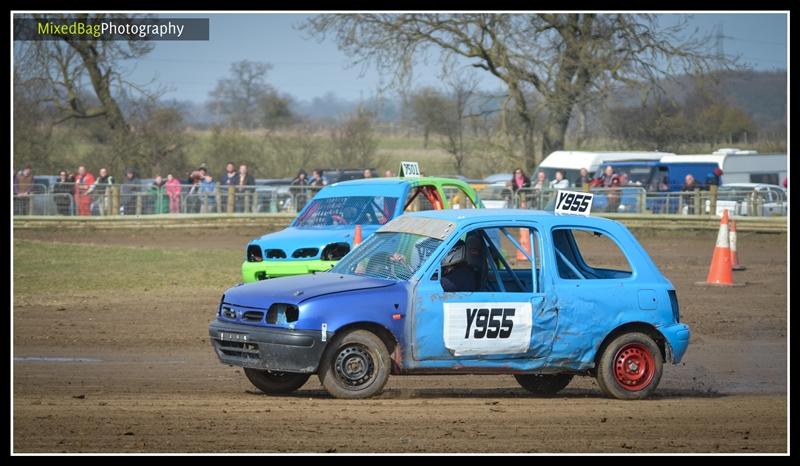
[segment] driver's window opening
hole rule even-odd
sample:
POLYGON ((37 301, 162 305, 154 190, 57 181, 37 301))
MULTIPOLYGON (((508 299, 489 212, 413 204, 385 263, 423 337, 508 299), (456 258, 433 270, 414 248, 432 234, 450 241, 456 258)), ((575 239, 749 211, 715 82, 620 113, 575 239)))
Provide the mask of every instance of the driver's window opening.
POLYGON ((452 209, 474 209, 476 207, 470 198, 460 187, 449 185, 443 188, 444 193, 447 198, 452 209))
POLYGON ((404 212, 412 212, 434 210, 442 210, 442 202, 438 190, 434 185, 418 186, 410 191, 404 203, 404 212))
POLYGON ((553 231, 553 242, 559 276, 564 279, 579 280, 614 279, 631 277, 632 269, 629 262, 616 243, 606 235, 600 232, 591 230, 561 228, 553 231))
POLYGON ((541 291, 541 262, 538 233, 533 229, 514 227, 498 227, 473 230, 461 236, 441 262, 440 284, 445 292, 521 292, 532 293, 541 291), (537 266, 533 268, 530 258, 537 266))

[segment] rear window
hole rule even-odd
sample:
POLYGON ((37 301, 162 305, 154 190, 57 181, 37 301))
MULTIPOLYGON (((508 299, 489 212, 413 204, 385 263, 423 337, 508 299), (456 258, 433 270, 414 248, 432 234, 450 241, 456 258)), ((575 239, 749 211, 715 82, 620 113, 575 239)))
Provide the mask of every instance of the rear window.
POLYGON ((631 277, 632 268, 628 260, 615 241, 600 231, 580 229, 561 228, 553 231, 553 239, 559 276, 564 279, 615 279, 631 277))
POLYGON ((779 177, 777 173, 766 174, 762 173, 760 174, 754 173, 750 175, 750 183, 756 183, 777 185, 779 184, 779 177))

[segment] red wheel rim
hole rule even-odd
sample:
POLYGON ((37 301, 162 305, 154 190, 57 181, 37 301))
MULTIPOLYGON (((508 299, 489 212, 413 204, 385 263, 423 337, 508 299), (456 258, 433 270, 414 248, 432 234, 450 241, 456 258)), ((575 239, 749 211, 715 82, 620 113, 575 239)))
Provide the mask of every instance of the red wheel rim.
POLYGON ((655 361, 653 355, 647 347, 639 343, 629 343, 621 348, 614 357, 614 375, 619 385, 624 389, 630 391, 639 391, 645 389, 651 382, 654 376, 655 370, 655 361))

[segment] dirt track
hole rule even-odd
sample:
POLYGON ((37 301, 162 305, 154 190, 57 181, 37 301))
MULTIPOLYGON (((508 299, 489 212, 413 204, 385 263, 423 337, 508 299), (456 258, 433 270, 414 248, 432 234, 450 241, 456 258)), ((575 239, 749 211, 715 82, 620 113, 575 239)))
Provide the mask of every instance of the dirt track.
MULTIPOLYGON (((292 397, 264 396, 248 383, 239 369, 219 365, 207 340, 207 326, 224 285, 217 289, 181 288, 138 296, 113 293, 85 296, 14 295, 14 452, 180 451, 438 452, 443 451, 497 452, 785 452, 787 448, 786 347, 786 235, 739 235, 740 259, 749 269, 735 274, 736 280, 749 282, 747 287, 728 289, 695 287, 692 283, 704 279, 716 235, 688 233, 639 235, 646 249, 677 287, 683 321, 693 327, 693 339, 683 365, 667 367, 655 397, 638 403, 605 399, 592 379, 576 379, 555 399, 539 399, 528 396, 510 376, 392 377, 380 398, 347 402, 328 397, 314 377, 292 397)), ((80 233, 16 232, 17 238, 51 242, 108 244, 138 247, 239 249, 259 231, 210 230, 201 232, 172 231, 137 233, 126 231, 80 233)))

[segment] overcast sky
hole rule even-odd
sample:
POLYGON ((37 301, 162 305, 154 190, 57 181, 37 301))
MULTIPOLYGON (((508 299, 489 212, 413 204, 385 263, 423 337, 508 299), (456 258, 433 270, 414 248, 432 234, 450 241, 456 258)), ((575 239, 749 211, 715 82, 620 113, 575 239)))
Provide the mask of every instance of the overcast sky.
MULTIPOLYGON (((281 92, 290 94, 298 100, 307 100, 332 92, 341 98, 352 100, 374 96, 379 85, 379 77, 373 69, 368 69, 362 77, 360 67, 348 67, 349 61, 331 39, 321 43, 314 39, 310 39, 296 27, 312 15, 304 14, 254 13, 205 14, 204 15, 164 14, 163 17, 198 17, 210 19, 210 41, 160 41, 150 54, 130 66, 129 77, 136 82, 144 83, 154 78, 172 89, 164 97, 197 102, 204 102, 220 77, 226 76, 231 63, 244 59, 267 62, 273 65, 267 81, 281 92)), ((787 14, 700 14, 694 13, 690 24, 702 33, 721 26, 724 33, 723 47, 726 54, 740 55, 742 62, 758 70, 787 69, 787 14)), ((415 70, 415 85, 438 84, 438 67, 431 65, 415 70)), ((489 76, 482 81, 485 88, 497 88, 500 84, 489 76)), ((674 21, 675 15, 665 15, 664 21, 674 21)))

